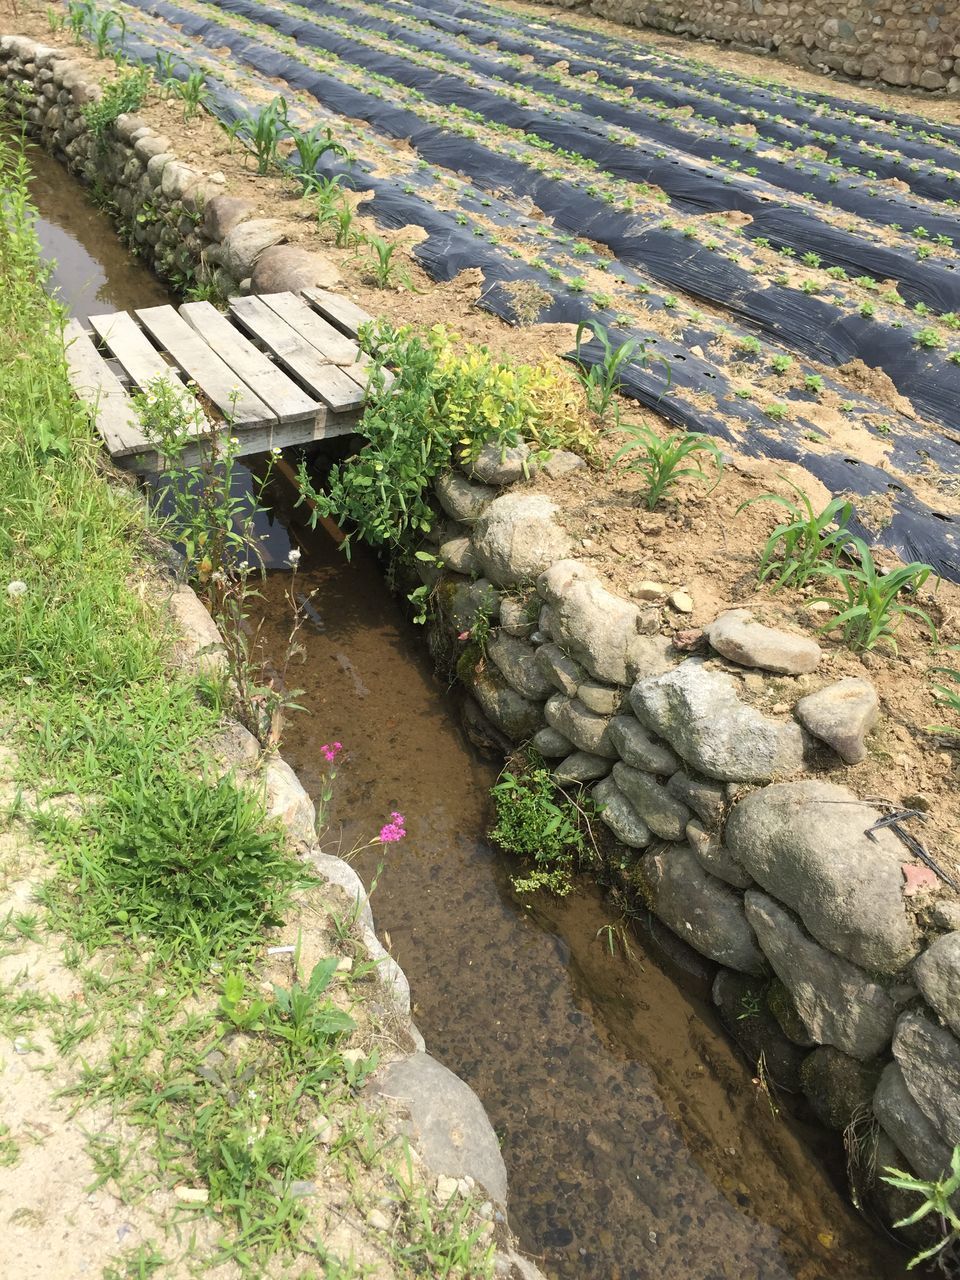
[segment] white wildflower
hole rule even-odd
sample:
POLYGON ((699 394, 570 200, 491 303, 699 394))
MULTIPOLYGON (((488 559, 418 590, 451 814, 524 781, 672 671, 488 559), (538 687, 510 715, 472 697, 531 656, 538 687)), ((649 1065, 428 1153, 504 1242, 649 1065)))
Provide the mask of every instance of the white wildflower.
POLYGON ((29 590, 26 582, 19 580, 13 580, 7 584, 7 593, 10 598, 15 599, 24 595, 29 590))
POLYGON ((301 551, 296 548, 292 548, 288 554, 287 558, 287 562, 291 567, 296 568, 301 558, 301 551))

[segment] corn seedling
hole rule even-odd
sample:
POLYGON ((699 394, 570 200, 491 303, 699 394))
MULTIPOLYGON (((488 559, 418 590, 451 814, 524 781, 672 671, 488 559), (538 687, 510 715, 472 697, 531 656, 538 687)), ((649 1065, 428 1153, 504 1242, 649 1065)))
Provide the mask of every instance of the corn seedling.
POLYGON ((617 433, 627 437, 627 442, 613 456, 611 465, 619 465, 625 458, 624 469, 642 476, 646 482, 644 502, 648 509, 653 509, 662 497, 684 479, 694 479, 708 484, 709 478, 702 465, 704 455, 713 463, 716 473, 710 488, 714 488, 719 481, 723 465, 722 453, 717 444, 702 433, 673 432, 663 439, 644 423, 621 427, 617 433), (694 466, 683 465, 690 460, 695 462, 694 466))
MULTIPOLYGON (((932 687, 937 705, 952 712, 957 718, 957 723, 950 725, 940 725, 930 726, 930 731, 960 737, 960 669, 947 666, 934 667, 934 673, 944 678, 945 682, 936 684, 932 687)), ((951 646, 951 652, 960 652, 960 646, 951 646)))
POLYGON ((836 563, 844 544, 852 538, 847 526, 852 514, 852 504, 839 498, 833 499, 821 513, 816 513, 808 495, 791 481, 786 481, 798 496, 797 503, 782 495, 769 493, 745 500, 737 509, 737 514, 758 502, 771 502, 784 508, 791 518, 776 526, 765 544, 758 573, 758 584, 774 578, 773 591, 787 584, 799 588, 826 563, 836 563))
POLYGON ((126 32, 126 23, 123 16, 111 10, 109 10, 97 16, 92 26, 94 41, 98 57, 102 58, 106 56, 109 46, 111 33, 115 27, 119 28, 122 37, 126 32))
POLYGON ((296 152, 296 159, 291 163, 295 174, 304 183, 315 175, 318 165, 329 151, 340 158, 349 159, 349 153, 343 145, 334 140, 330 127, 322 128, 318 124, 307 130, 290 129, 290 135, 293 140, 296 152))
POLYGON ((381 289, 392 288, 402 285, 409 289, 413 287, 409 275, 403 267, 393 260, 398 247, 375 235, 367 238, 367 242, 373 250, 373 256, 370 266, 370 272, 376 286, 381 289))
POLYGON ((277 164, 279 143, 287 130, 287 104, 285 99, 277 96, 255 117, 245 113, 229 127, 228 132, 232 138, 242 137, 249 145, 257 161, 257 175, 264 175, 277 164))
POLYGON ((191 70, 183 81, 174 75, 164 82, 163 88, 183 101, 183 120, 189 123, 209 101, 210 95, 206 87, 206 78, 201 70, 191 70))
MULTIPOLYGON (((605 328, 597 322, 581 322, 576 333, 576 349, 573 361, 577 369, 577 375, 585 394, 589 408, 602 420, 621 387, 621 369, 635 360, 645 364, 647 357, 646 343, 638 339, 630 339, 620 344, 614 344, 605 328), (589 331, 600 344, 603 350, 603 358, 590 366, 581 354, 584 334, 589 331)), ((669 380, 669 366, 665 361, 669 380)))
POLYGON ((66 23, 70 30, 77 45, 81 43, 85 29, 92 23, 95 13, 94 5, 88 0, 71 0, 67 11, 66 23))
POLYGON ((860 538, 854 537, 850 539, 859 563, 849 568, 835 563, 822 566, 819 572, 839 582, 844 591, 844 597, 822 597, 823 601, 837 609, 839 614, 820 629, 826 633, 842 627, 844 643, 856 652, 873 649, 879 641, 886 640, 895 652, 897 648, 893 634, 906 614, 916 618, 927 628, 934 643, 938 640, 936 628, 928 613, 916 606, 902 603, 899 597, 905 591, 916 593, 934 572, 930 565, 914 562, 883 574, 878 568, 866 543, 860 538))
POLYGON ((335 243, 337 247, 348 247, 360 243, 363 239, 363 233, 353 226, 355 220, 353 211, 344 200, 336 211, 333 219, 336 225, 335 243))

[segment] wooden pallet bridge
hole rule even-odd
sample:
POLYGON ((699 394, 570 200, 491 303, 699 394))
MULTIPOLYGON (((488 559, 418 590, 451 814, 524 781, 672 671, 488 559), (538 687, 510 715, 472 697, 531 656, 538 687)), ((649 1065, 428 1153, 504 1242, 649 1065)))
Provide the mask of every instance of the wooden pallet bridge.
POLYGON ((89 406, 107 449, 118 465, 140 473, 159 470, 163 463, 156 443, 147 438, 130 390, 144 391, 166 378, 200 432, 217 431, 239 440, 238 454, 248 455, 345 434, 355 429, 364 401, 370 360, 356 345, 357 330, 370 317, 348 300, 322 290, 310 290, 230 299, 228 315, 202 301, 90 317, 86 326, 74 318, 65 326, 66 355, 71 383, 78 397, 89 406))

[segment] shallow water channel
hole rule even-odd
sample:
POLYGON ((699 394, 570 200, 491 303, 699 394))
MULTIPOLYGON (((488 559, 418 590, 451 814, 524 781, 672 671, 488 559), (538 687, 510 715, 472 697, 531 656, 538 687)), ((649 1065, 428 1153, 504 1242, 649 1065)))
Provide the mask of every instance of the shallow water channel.
MULTIPOLYGON (((792 1118, 759 1088, 716 1020, 705 976, 671 962, 642 932, 612 955, 599 931, 618 915, 597 889, 585 881, 568 900, 518 899, 509 885, 509 863, 484 841, 496 765, 474 751, 459 727, 457 696, 434 675, 423 640, 387 591, 375 560, 357 551, 350 563, 322 532, 307 532, 287 493, 262 523, 269 569, 263 592, 264 634, 271 652, 281 654, 289 628, 287 550, 297 544, 303 552, 297 591, 314 592, 304 632, 305 663, 291 674, 306 709, 290 725, 283 751, 309 790, 319 788, 322 743, 340 739, 345 744, 330 818, 344 852, 375 833, 394 808, 406 815, 408 838, 392 848, 373 901, 378 927, 411 980, 416 1018, 430 1051, 466 1079, 482 1099, 501 1140, 510 1178, 512 1224, 548 1276, 575 1280, 888 1280, 903 1275, 904 1257, 872 1232, 845 1202, 834 1140, 792 1118)), ((155 279, 119 246, 112 228, 54 161, 35 152, 33 195, 42 216, 37 228, 46 254, 59 260, 52 280, 70 311, 80 315, 170 300, 155 279)), ((377 866, 360 860, 368 884, 377 866)))

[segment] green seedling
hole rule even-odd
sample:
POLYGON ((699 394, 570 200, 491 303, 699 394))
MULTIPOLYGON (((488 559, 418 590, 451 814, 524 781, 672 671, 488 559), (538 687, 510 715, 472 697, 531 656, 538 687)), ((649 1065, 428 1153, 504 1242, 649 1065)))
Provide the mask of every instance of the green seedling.
POLYGON ((96 11, 92 0, 71 0, 67 11, 66 23, 73 35, 74 41, 77 45, 81 44, 85 30, 92 25, 96 11))
MULTIPOLYGON (((939 666, 934 669, 934 673, 944 678, 933 686, 935 700, 939 706, 951 711, 957 719, 954 724, 929 726, 930 731, 960 738, 960 669, 948 666, 939 666)), ((952 646, 950 652, 960 652, 960 646, 952 646)))
POLYGON ((627 437, 627 442, 614 455, 611 462, 612 467, 622 463, 625 470, 641 475, 646 483, 644 502, 647 508, 651 509, 683 479, 695 479, 714 488, 719 481, 723 466, 723 456, 717 444, 702 433, 672 432, 663 439, 644 423, 622 426, 617 433, 627 437), (712 484, 701 463, 707 458, 716 469, 712 484), (695 462, 694 466, 684 465, 691 460, 695 462))
POLYGON ((164 82, 163 88, 175 97, 181 98, 183 105, 183 122, 190 122, 210 100, 210 94, 206 87, 206 77, 202 71, 195 69, 190 71, 184 80, 173 75, 164 82))
POLYGON ((771 366, 774 371, 779 374, 784 374, 793 366, 794 362, 793 358, 787 355, 777 355, 772 358, 771 362, 771 366))
POLYGON ((250 147, 257 161, 257 173, 262 176, 278 165, 280 141, 288 131, 287 118, 288 107, 285 98, 277 96, 255 116, 245 113, 229 126, 228 132, 232 138, 241 137, 250 147))
POLYGON ((397 246, 374 234, 366 239, 373 250, 373 259, 371 265, 371 275, 377 287, 382 289, 398 287, 400 284, 409 289, 413 287, 409 275, 403 266, 394 261, 394 255, 397 251, 397 246))
POLYGON ((774 528, 763 549, 757 578, 758 584, 772 580, 773 591, 787 585, 800 588, 827 563, 836 563, 844 544, 852 538, 847 525, 853 513, 852 504, 836 497, 818 514, 814 509, 809 496, 795 484, 781 477, 798 496, 796 502, 783 495, 769 493, 748 499, 737 508, 737 513, 759 502, 769 502, 784 508, 790 518, 774 528))
POLYGON ((923 1180, 909 1173, 888 1166, 881 1180, 900 1191, 917 1194, 923 1197, 923 1201, 915 1212, 893 1224, 896 1229, 911 1226, 932 1214, 939 1220, 943 1234, 942 1239, 913 1257, 906 1268, 910 1270, 940 1253, 949 1245, 960 1237, 960 1217, 954 1208, 953 1203, 960 1188, 960 1145, 954 1147, 951 1159, 949 1176, 938 1180, 923 1180))
POLYGON ((333 138, 332 128, 315 125, 311 129, 302 131, 295 128, 290 129, 296 152, 296 159, 292 163, 294 174, 303 182, 313 178, 320 163, 327 154, 331 153, 343 159, 349 159, 349 151, 333 138))
POLYGON ((856 651, 871 650, 882 640, 897 650, 894 633, 906 615, 916 618, 926 627, 934 643, 938 640, 936 628, 928 613, 914 605, 904 604, 899 598, 903 592, 917 593, 934 572, 930 565, 914 562, 883 575, 876 564, 869 548, 861 538, 853 537, 848 541, 853 547, 859 563, 850 567, 834 563, 821 566, 819 572, 839 582, 844 591, 844 597, 821 597, 822 601, 831 605, 840 612, 821 629, 825 633, 841 628, 846 646, 856 651))
POLYGON ((814 394, 818 395, 824 390, 824 381, 821 375, 811 374, 804 377, 804 389, 814 394))
POLYGON ((93 22, 92 31, 98 57, 102 58, 106 56, 109 48, 111 34, 114 28, 119 28, 122 37, 126 32, 126 23, 124 17, 120 14, 109 10, 96 16, 93 22))
POLYGON ((576 350, 573 360, 590 409, 602 420, 605 416, 621 386, 621 370, 633 361, 647 362, 647 346, 641 339, 631 339, 619 344, 612 341, 606 329, 596 321, 581 322, 576 333, 576 350), (603 351, 603 358, 591 366, 581 357, 583 338, 588 331, 600 343, 603 351))
POLYGON ((913 334, 913 341, 925 349, 942 349, 945 345, 943 339, 935 328, 928 326, 918 331, 913 334))

